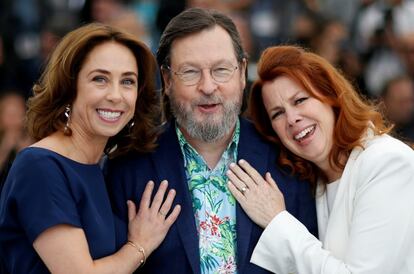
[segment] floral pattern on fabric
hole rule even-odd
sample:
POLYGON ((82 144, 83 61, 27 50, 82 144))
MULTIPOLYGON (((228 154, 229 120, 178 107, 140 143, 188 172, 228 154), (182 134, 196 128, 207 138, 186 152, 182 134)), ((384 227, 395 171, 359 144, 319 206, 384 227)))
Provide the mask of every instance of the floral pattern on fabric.
POLYGON ((176 127, 177 136, 184 156, 184 162, 188 184, 192 199, 192 204, 196 222, 199 239, 200 259, 201 274, 232 274, 237 273, 236 256, 237 245, 236 244, 236 201, 228 189, 226 172, 230 163, 236 161, 237 157, 237 148, 239 140, 240 130, 240 125, 238 120, 232 140, 226 149, 218 163, 213 170, 209 169, 203 158, 196 151, 185 139, 180 130, 176 127))

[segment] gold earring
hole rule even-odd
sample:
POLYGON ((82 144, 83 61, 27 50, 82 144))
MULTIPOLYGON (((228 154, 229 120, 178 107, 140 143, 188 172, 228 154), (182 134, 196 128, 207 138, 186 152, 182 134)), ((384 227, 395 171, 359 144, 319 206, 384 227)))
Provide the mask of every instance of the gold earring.
POLYGON ((66 123, 63 132, 65 136, 71 136, 72 134, 72 129, 70 127, 71 109, 71 105, 69 104, 67 105, 66 105, 64 114, 66 118, 66 123))

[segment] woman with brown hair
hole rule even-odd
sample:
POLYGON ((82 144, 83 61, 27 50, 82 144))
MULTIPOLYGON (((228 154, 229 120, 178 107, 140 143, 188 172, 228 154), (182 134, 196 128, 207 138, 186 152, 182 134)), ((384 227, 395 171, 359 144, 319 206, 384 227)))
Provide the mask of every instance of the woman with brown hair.
POLYGON ((301 223, 285 210, 283 196, 274 180, 267 173, 264 178, 245 161, 240 161, 239 165, 233 164, 228 172, 230 189, 246 212, 254 221, 265 229, 253 253, 251 262, 276 273, 361 273, 406 274, 414 272, 414 198, 414 153, 410 147, 387 134, 391 130, 385 124, 381 115, 373 106, 361 99, 348 81, 323 58, 294 46, 269 47, 262 55, 258 67, 259 79, 253 84, 250 103, 250 113, 256 126, 263 136, 281 147, 279 162, 290 171, 314 185, 318 218, 319 240, 314 237, 301 223))
POLYGON ((75 30, 64 37, 53 53, 39 82, 34 87, 34 96, 29 101, 27 120, 28 133, 38 142, 19 152, 7 178, 0 201, 0 253, 10 273, 131 273, 138 268, 162 241, 181 210, 178 205, 171 211, 175 190, 170 190, 164 199, 168 182, 162 182, 151 203, 151 196, 154 186, 153 182, 148 183, 137 213, 134 202, 128 201, 128 242, 122 246, 117 246, 116 238, 118 221, 113 214, 99 162, 105 152, 110 158, 133 150, 148 151, 155 147, 158 98, 154 89, 155 61, 149 49, 134 37, 120 30, 102 24, 90 24, 75 30))

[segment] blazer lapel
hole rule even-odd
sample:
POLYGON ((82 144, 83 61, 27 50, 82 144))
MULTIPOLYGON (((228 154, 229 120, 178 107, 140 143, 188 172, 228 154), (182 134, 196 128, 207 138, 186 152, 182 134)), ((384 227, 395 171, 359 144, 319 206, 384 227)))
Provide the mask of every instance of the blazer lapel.
POLYGON ((324 193, 324 188, 320 186, 319 182, 317 186, 316 197, 315 201, 316 203, 317 219, 318 227, 318 231, 319 239, 324 243, 325 243, 326 231, 329 217, 327 205, 326 193, 324 193))
POLYGON ((336 256, 341 257, 345 256, 347 244, 348 244, 349 227, 348 225, 352 221, 348 218, 350 215, 348 211, 349 188, 353 185, 349 182, 355 169, 354 166, 357 159, 362 150, 362 147, 355 147, 352 151, 347 161, 343 172, 340 181, 333 205, 327 224, 324 242, 325 248, 329 249, 336 256))
POLYGON ((169 183, 169 187, 176 189, 176 196, 174 204, 181 204, 181 211, 176 223, 181 240, 192 269, 193 273, 200 274, 200 259, 197 233, 189 190, 183 165, 183 157, 175 131, 174 125, 170 124, 160 139, 158 148, 153 155, 153 159, 158 175, 161 180, 167 179, 169 183))
MULTIPOLYGON (((268 146, 264 145, 255 132, 252 126, 242 119, 240 121, 240 136, 238 148, 238 159, 243 159, 249 162, 262 176, 267 170, 268 146)), ((237 262, 239 273, 243 273, 243 268, 246 263, 250 261, 250 257, 246 259, 251 239, 252 229, 253 223, 238 203, 237 202, 236 211, 236 219, 237 241, 237 262)))

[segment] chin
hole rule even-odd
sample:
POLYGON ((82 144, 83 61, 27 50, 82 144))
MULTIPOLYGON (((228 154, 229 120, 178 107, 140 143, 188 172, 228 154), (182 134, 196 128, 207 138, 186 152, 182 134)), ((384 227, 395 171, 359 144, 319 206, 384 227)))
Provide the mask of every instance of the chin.
POLYGON ((101 130, 98 134, 102 136, 103 137, 109 138, 114 136, 118 134, 122 129, 121 127, 119 130, 114 129, 106 130, 101 130))
POLYGON ((218 124, 222 122, 223 120, 223 116, 220 114, 205 114, 207 115, 203 115, 203 119, 199 122, 203 123, 207 123, 218 124))

